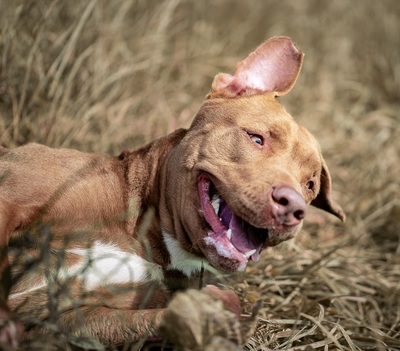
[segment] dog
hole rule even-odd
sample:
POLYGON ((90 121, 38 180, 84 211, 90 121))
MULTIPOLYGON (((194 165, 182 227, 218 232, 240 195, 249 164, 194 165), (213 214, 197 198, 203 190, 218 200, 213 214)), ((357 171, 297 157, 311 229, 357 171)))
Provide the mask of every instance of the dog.
POLYGON ((298 125, 278 102, 277 97, 287 94, 295 84, 303 62, 303 54, 288 37, 273 37, 262 44, 244 60, 238 63, 234 75, 220 73, 215 76, 210 91, 188 130, 180 129, 137 150, 127 150, 117 157, 102 156, 69 149, 53 149, 39 144, 29 144, 13 149, 1 148, 0 153, 0 236, 3 301, 2 311, 7 315, 6 298, 8 307, 24 320, 29 320, 27 334, 45 332, 47 322, 57 312, 55 322, 62 331, 78 335, 86 333, 109 345, 117 345, 146 336, 155 335, 165 307, 175 292, 196 284, 204 270, 214 270, 224 273, 243 272, 249 262, 258 260, 263 249, 295 237, 300 231, 309 204, 331 213, 343 221, 345 216, 341 208, 331 197, 331 177, 317 141, 306 129, 298 125), (18 254, 5 255, 7 247, 19 248, 18 254), (24 273, 27 263, 36 268, 24 273), (10 258, 12 284, 8 271, 10 258), (51 243, 51 250, 42 242, 51 243))

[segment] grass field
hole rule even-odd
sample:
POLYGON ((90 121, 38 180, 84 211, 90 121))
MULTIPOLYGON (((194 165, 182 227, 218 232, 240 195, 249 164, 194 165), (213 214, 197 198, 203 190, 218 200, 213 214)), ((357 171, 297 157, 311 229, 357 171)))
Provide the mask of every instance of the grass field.
MULTIPOLYGON (((57 147, 72 147, 85 151, 116 154, 123 148, 136 147, 181 127, 188 127, 208 90, 216 72, 233 72, 234 66, 262 41, 274 35, 290 35, 306 55, 300 78, 291 93, 281 99, 287 110, 319 139, 333 178, 334 198, 343 206, 348 218, 345 224, 315 209, 310 211, 301 235, 295 240, 266 251, 259 262, 250 266, 245 276, 224 282, 240 295, 245 313, 253 302, 261 299, 264 303, 255 332, 245 347, 250 350, 400 350, 400 3, 396 0, 339 0, 329 1, 309 0, 283 1, 261 0, 202 0, 70 0, 0 0, 0 145, 11 147, 34 141, 57 147)), ((47 338, 48 350, 54 349, 47 338)))

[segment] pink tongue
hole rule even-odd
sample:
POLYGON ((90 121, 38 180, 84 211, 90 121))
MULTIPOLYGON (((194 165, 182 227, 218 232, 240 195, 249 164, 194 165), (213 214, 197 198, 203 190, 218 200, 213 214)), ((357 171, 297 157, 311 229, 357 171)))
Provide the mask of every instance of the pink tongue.
POLYGON ((227 228, 229 228, 233 215, 232 211, 230 210, 225 201, 223 198, 221 198, 220 203, 220 207, 219 209, 218 216, 221 220, 222 224, 227 228))
POLYGON ((251 239, 251 233, 247 233, 243 227, 241 225, 241 221, 237 216, 233 215, 229 225, 229 227, 232 231, 232 235, 231 240, 232 243, 239 252, 245 253, 249 251, 257 248, 254 244, 251 239))
POLYGON ((253 234, 248 227, 248 230, 241 225, 241 220, 236 216, 232 212, 227 205, 224 199, 221 199, 219 212, 218 215, 222 223, 226 228, 231 229, 232 233, 231 241, 237 250, 244 253, 257 248, 257 243, 253 242, 252 238, 253 234))

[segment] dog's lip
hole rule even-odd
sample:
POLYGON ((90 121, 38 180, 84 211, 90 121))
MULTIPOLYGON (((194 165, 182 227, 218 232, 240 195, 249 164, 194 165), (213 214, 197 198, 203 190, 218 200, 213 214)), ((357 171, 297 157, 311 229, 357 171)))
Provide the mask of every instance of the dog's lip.
POLYGON ((263 246, 268 238, 268 229, 264 228, 257 228, 253 226, 234 213, 228 206, 223 197, 219 195, 218 205, 220 212, 214 208, 210 196, 211 187, 216 185, 212 180, 212 176, 207 173, 201 173, 198 179, 198 187, 201 206, 205 219, 211 229, 207 231, 208 236, 207 240, 216 249, 218 254, 225 257, 239 262, 245 264, 250 260, 257 261, 263 246))

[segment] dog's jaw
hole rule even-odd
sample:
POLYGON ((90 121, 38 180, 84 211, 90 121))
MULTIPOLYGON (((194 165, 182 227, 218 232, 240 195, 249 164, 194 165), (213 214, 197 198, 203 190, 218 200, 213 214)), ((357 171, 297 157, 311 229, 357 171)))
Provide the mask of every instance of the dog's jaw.
POLYGON ((243 220, 232 212, 221 195, 214 189, 214 193, 211 195, 214 186, 210 178, 206 173, 202 173, 199 178, 198 183, 199 196, 202 211, 205 219, 210 227, 207 233, 208 236, 205 240, 207 244, 215 247, 219 255, 240 263, 239 267, 244 269, 243 265, 245 266, 249 260, 257 261, 264 242, 268 237, 268 229, 256 228, 248 224, 245 226, 243 220))
MULTIPOLYGON (((261 251, 268 246, 273 246, 294 237, 300 230, 302 221, 295 225, 286 225, 273 215, 273 211, 267 211, 267 215, 266 225, 262 227, 257 227, 251 224, 243 215, 241 211, 235 212, 231 209, 216 187, 213 181, 213 176, 204 172, 198 176, 198 191, 200 203, 200 216, 205 228, 206 235, 202 239, 203 243, 202 250, 204 254, 212 265, 223 272, 243 271, 246 267, 249 261, 258 261, 261 251)), ((267 201, 266 209, 271 209, 273 202, 267 201)), ((260 211, 259 216, 263 215, 260 211)))

